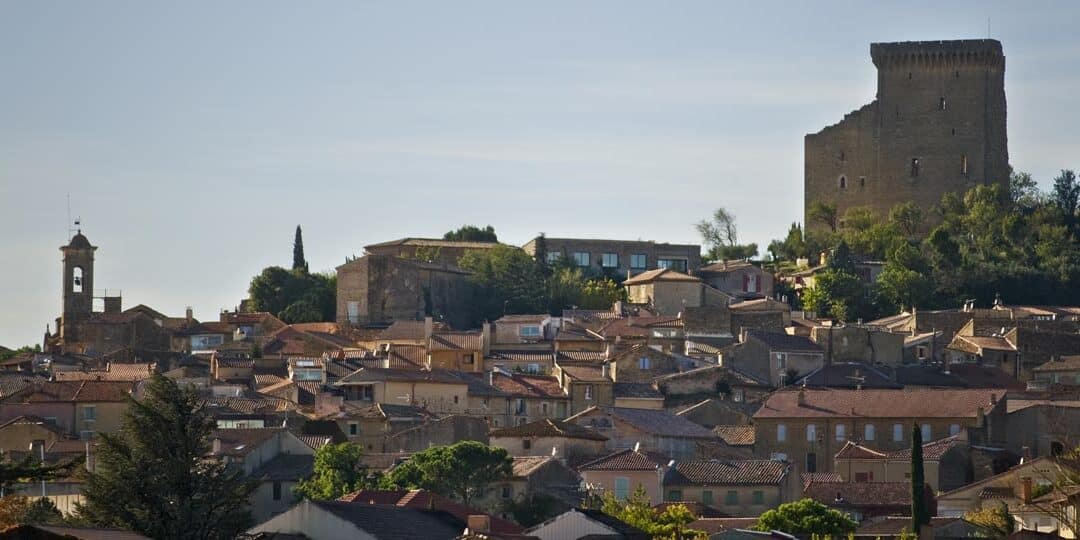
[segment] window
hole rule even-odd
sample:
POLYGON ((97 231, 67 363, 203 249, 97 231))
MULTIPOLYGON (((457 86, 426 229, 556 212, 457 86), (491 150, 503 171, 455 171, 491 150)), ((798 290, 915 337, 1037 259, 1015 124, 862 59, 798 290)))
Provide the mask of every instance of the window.
POLYGON ((944 97, 940 97, 939 100, 939 108, 941 111, 945 111, 947 109, 947 105, 946 98, 944 97))
POLYGON ((601 263, 602 267, 607 268, 617 268, 619 265, 619 259, 618 254, 614 253, 603 253, 601 257, 601 263))
POLYGON ((512 494, 512 487, 508 485, 504 485, 501 489, 501 498, 506 499, 511 498, 512 494))
POLYGON ((647 259, 646 255, 642 254, 630 254, 630 267, 633 269, 645 269, 647 266, 647 259))
POLYGON ((519 327, 519 336, 529 338, 538 338, 540 335, 540 327, 535 325, 525 325, 519 327))
POLYGON ((515 398, 515 415, 524 415, 526 411, 526 401, 522 398, 515 398))
POLYGON ((786 353, 775 353, 777 366, 778 370, 786 370, 786 353))
POLYGON ((545 402, 541 404, 541 414, 547 418, 548 414, 549 407, 547 402, 545 402))
POLYGON ((752 504, 757 505, 764 505, 765 503, 764 492, 760 490, 755 490, 752 494, 752 504))
POLYGON ((454 394, 453 399, 454 404, 458 404, 459 402, 459 396, 454 394))
POLYGON ((639 370, 647 370, 651 369, 650 364, 650 358, 644 356, 639 358, 639 370))
POLYGON ((590 266, 590 262, 591 258, 590 253, 586 252, 573 252, 573 261, 576 266, 586 267, 590 266))
POLYGON ((920 160, 917 158, 911 158, 911 164, 910 177, 918 177, 920 170, 920 160))
POLYGON ((960 425, 958 424, 951 424, 949 428, 949 432, 950 436, 954 436, 959 434, 960 432, 960 425))
POLYGON ((777 424, 777 441, 781 442, 786 441, 786 437, 787 433, 786 426, 785 424, 777 424))
POLYGON ((755 274, 744 274, 743 279, 743 290, 746 292, 760 292, 760 277, 755 274))
POLYGON ((811 452, 806 454, 806 472, 812 473, 816 471, 816 453, 811 452))
POLYGON ((835 437, 836 441, 841 441, 841 442, 846 440, 846 426, 843 424, 839 424, 835 426, 835 437))
POLYGON ((893 441, 899 442, 904 440, 903 435, 903 424, 894 424, 893 429, 893 441))
POLYGON ((866 177, 864 176, 860 176, 859 179, 859 186, 860 188, 864 188, 866 184, 866 177))
POLYGON ((347 316, 349 322, 355 324, 359 323, 359 301, 347 301, 347 316))
POLYGON ((710 490, 702 490, 701 500, 702 504, 711 506, 713 503, 713 492, 710 490))
POLYGON ((927 355, 928 351, 926 346, 920 346, 922 345, 916 347, 916 355, 917 359, 922 360, 927 359, 927 355))
POLYGON ((280 481, 274 481, 273 484, 273 500, 277 501, 281 500, 282 494, 282 487, 280 481))
POLYGON ((738 490, 729 490, 726 494, 725 500, 725 504, 730 506, 739 504, 738 490))
POLYGON ((83 411, 84 421, 92 421, 96 420, 96 406, 90 405, 86 405, 88 406, 84 406, 83 411))
POLYGON ((79 293, 83 292, 83 269, 80 267, 73 267, 73 272, 72 293, 79 293))
POLYGON ((624 500, 627 499, 630 493, 630 485, 629 478, 625 477, 615 477, 615 497, 620 500, 624 500))
POLYGON ((657 264, 658 268, 664 268, 686 273, 687 269, 687 259, 658 259, 657 264))
POLYGON ((875 426, 872 424, 867 424, 864 428, 864 441, 874 441, 876 435, 875 431, 875 426))
POLYGON ((669 490, 668 495, 668 501, 682 501, 682 490, 669 490))
POLYGON ((585 388, 585 394, 584 399, 587 400, 592 400, 593 398, 593 385, 586 385, 585 388))
POLYGON ((930 424, 922 424, 921 429, 922 438, 924 442, 930 441, 932 437, 932 430, 930 424))
POLYGON ((732 395, 732 400, 736 402, 744 402, 744 390, 740 388, 733 390, 732 395))
POLYGON ((816 424, 810 424, 806 426, 806 440, 809 442, 817 442, 816 424))
POLYGON ((537 363, 529 363, 527 366, 527 371, 530 373, 540 373, 540 365, 537 363))
POLYGON ((529 439, 523 439, 522 444, 522 448, 526 450, 532 449, 531 448, 531 442, 533 442, 529 439))
POLYGON ((366 401, 373 401, 374 397, 374 387, 369 385, 362 386, 356 387, 355 394, 357 400, 366 401))
POLYGON ((961 156, 960 172, 963 176, 968 174, 968 160, 966 155, 961 156))
POLYGON ((840 189, 845 189, 847 186, 847 181, 845 176, 840 176, 839 179, 839 185, 840 189))
POLYGON ((546 255, 546 261, 549 265, 557 263, 562 257, 562 253, 558 251, 549 251, 546 255))
POLYGON ((358 423, 354 422, 350 422, 348 426, 349 430, 349 435, 353 436, 358 435, 359 431, 359 428, 358 423))

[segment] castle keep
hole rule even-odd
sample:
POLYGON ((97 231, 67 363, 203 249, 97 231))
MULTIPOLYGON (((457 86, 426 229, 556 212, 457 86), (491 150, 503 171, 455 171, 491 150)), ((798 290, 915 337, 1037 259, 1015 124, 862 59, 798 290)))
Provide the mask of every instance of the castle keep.
MULTIPOLYGON (((897 203, 912 201, 922 208, 930 224, 940 220, 932 210, 947 192, 963 192, 978 184, 1007 183, 1009 173, 1006 130, 1005 63, 1001 43, 992 39, 871 44, 871 57, 878 71, 876 100, 846 115, 842 121, 805 137, 805 213, 815 201, 835 204, 840 220, 848 209, 867 206, 883 219, 897 203)), ((808 228, 819 228, 824 225, 806 220, 808 228)))

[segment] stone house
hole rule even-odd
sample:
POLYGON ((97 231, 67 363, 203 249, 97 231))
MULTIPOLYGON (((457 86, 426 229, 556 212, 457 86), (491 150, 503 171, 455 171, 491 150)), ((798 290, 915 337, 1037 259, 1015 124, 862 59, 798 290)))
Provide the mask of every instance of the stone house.
POLYGON ((455 265, 424 262, 387 254, 368 254, 337 267, 337 311, 336 320, 338 324, 355 326, 399 320, 415 320, 427 316, 440 318, 459 328, 468 328, 473 317, 469 303, 473 292, 468 273, 455 265))
POLYGON ((498 345, 529 344, 552 340, 558 332, 559 327, 558 320, 546 314, 516 314, 514 315, 504 315, 492 323, 494 327, 493 344, 498 345))
POLYGON ((348 403, 339 402, 332 404, 326 404, 318 409, 315 419, 323 421, 332 421, 348 441, 361 445, 367 452, 383 452, 385 440, 396 433, 418 426, 427 422, 435 420, 435 416, 426 410, 417 406, 376 403, 366 406, 358 406, 348 403))
POLYGON ((806 472, 833 472, 833 457, 851 439, 874 445, 880 450, 888 452, 903 450, 910 445, 910 434, 913 423, 919 426, 923 440, 929 442, 966 432, 967 439, 972 445, 1002 446, 1006 437, 1006 399, 1001 389, 822 389, 789 387, 772 393, 754 415, 756 456, 786 459, 801 466, 800 470, 806 472))
MULTIPOLYGON (((355 348, 358 344, 344 335, 336 333, 305 328, 315 324, 299 324, 286 326, 270 334, 262 347, 263 356, 276 356, 280 358, 309 357, 316 357, 340 352, 348 348, 355 348)), ((337 326, 332 323, 317 323, 329 326, 337 326)))
POLYGON ((753 263, 741 260, 715 262, 703 267, 696 274, 708 285, 738 299, 757 298, 768 298, 773 296, 774 284, 774 276, 753 263))
POLYGON ((825 353, 821 346, 806 337, 796 336, 782 333, 748 330, 743 333, 741 341, 721 353, 720 364, 733 368, 760 380, 767 381, 775 387, 781 387, 797 379, 798 375, 804 375, 823 366, 825 362, 825 353))
MULTIPOLYGON (((660 243, 649 241, 635 241, 553 238, 544 237, 543 244, 546 254, 547 263, 552 264, 560 258, 564 258, 577 266, 597 275, 620 276, 635 275, 651 269, 670 269, 684 273, 694 273, 701 265, 701 245, 687 245, 660 243)), ((527 253, 535 258, 538 250, 539 236, 521 247, 527 253)))
POLYGON ((342 391, 346 401, 369 405, 377 403, 384 403, 396 405, 410 405, 422 407, 436 415, 463 414, 467 412, 469 383, 466 375, 446 370, 427 370, 363 368, 337 381, 334 386, 342 391))
POLYGON ((685 341, 684 320, 676 316, 637 316, 619 318, 609 321, 602 326, 595 332, 612 344, 609 353, 613 354, 618 351, 627 349, 639 344, 645 344, 666 352, 681 352, 685 347, 685 341))
POLYGON ((787 303, 776 300, 770 297, 744 300, 727 306, 732 314, 732 335, 739 335, 743 329, 753 329, 775 331, 782 331, 791 324, 792 316, 791 306, 787 303))
POLYGON ((676 459, 686 459, 699 456, 702 446, 715 442, 716 436, 707 429, 684 418, 663 410, 657 410, 613 407, 593 407, 569 418, 568 421, 592 429, 608 438, 608 447, 613 450, 637 447, 669 456, 676 459))
POLYGON ((668 457, 658 453, 647 451, 634 447, 615 452, 582 464, 577 469, 589 491, 595 493, 612 493, 619 500, 625 500, 639 488, 644 489, 651 503, 655 505, 663 501, 663 479, 671 461, 668 457))
POLYGON ((419 260, 457 266, 459 260, 464 254, 474 251, 484 251, 492 249, 500 244, 496 242, 458 241, 428 238, 416 238, 408 237, 364 246, 365 253, 372 255, 384 255, 404 259, 419 260))
POLYGON ((752 403, 730 399, 709 398, 697 403, 678 409, 674 414, 704 427, 712 429, 717 426, 726 425, 751 425, 752 417, 759 407, 759 403, 752 403))
POLYGON ((1020 464, 1004 472, 938 495, 938 515, 949 517, 960 517, 968 512, 980 509, 990 505, 1006 504, 1010 510, 1015 510, 1031 500, 1036 486, 1042 486, 1046 490, 1057 480, 1061 471, 1055 461, 1045 458, 1036 458, 1020 464))
POLYGON ((758 379, 729 366, 712 365, 676 373, 662 375, 656 378, 657 385, 666 396, 686 396, 706 394, 719 396, 738 402, 754 402, 771 392, 773 388, 767 381, 758 379))
MULTIPOLYGON (((909 482, 911 470, 911 449, 886 452, 879 451, 849 440, 834 457, 834 469, 846 482, 909 482)), ((926 484, 936 491, 949 491, 963 486, 972 482, 974 473, 970 453, 966 443, 958 435, 928 442, 923 445, 923 464, 926 484)))
POLYGON ((528 496, 539 495, 550 497, 558 501, 560 507, 564 510, 577 506, 581 502, 580 487, 582 479, 578 473, 566 466, 562 460, 549 456, 513 457, 512 472, 510 477, 492 484, 485 488, 481 496, 476 499, 475 506, 500 515, 504 518, 510 517, 503 509, 507 503, 514 501, 520 502, 528 496))
POLYGON ((554 339, 554 348, 556 353, 573 351, 604 352, 608 350, 610 345, 603 336, 599 334, 593 329, 568 319, 564 318, 554 339))
POLYGON ((6 422, 21 416, 38 417, 69 435, 83 439, 90 439, 98 432, 112 433, 119 429, 123 413, 136 385, 129 381, 76 380, 72 381, 44 381, 25 386, 15 393, 0 399, 0 422, 6 422))
POLYGON ((582 458, 603 455, 606 451, 607 437, 596 432, 573 423, 555 419, 541 419, 526 424, 493 430, 489 434, 491 446, 503 448, 513 457, 530 456, 555 456, 565 459, 569 462, 580 462, 582 458))
POLYGON ((652 383, 657 377, 680 372, 682 366, 678 358, 672 355, 642 344, 637 344, 626 350, 613 354, 609 362, 611 378, 618 383, 652 383))
POLYGON ((431 369, 445 369, 469 372, 479 372, 483 370, 483 358, 485 350, 485 341, 488 333, 462 332, 442 332, 432 334, 427 343, 427 367, 431 369))
POLYGON ((555 356, 550 343, 534 345, 518 345, 507 348, 497 345, 485 355, 483 363, 485 372, 495 369, 502 369, 513 372, 519 372, 537 374, 552 374, 555 356))
POLYGON ((1042 382, 1048 384, 1059 384, 1080 385, 1080 355, 1070 355, 1053 359, 1032 369, 1033 375, 1035 381, 1042 382))
POLYGON ((254 429, 219 429, 211 435, 212 455, 217 456, 230 466, 238 468, 248 477, 258 481, 258 486, 249 497, 252 516, 257 523, 288 509, 294 502, 293 490, 300 480, 310 475, 313 469, 315 450, 286 428, 259 428, 254 429))
MULTIPOLYGON (((859 523, 873 522, 888 516, 910 516, 912 496, 911 482, 844 482, 810 481, 804 485, 802 496, 844 513, 859 523)), ((928 512, 931 516, 936 514, 936 499, 932 489, 926 486, 923 495, 928 512)))
POLYGON ((737 460, 691 459, 676 462, 664 475, 663 484, 666 501, 676 502, 683 501, 699 503, 719 510, 731 517, 753 517, 781 504, 795 500, 797 493, 797 478, 791 471, 791 465, 785 462, 770 460, 737 460))
POLYGON ((1080 402, 1072 400, 1065 401, 1053 400, 1015 400, 1009 399, 1008 423, 1009 429, 1007 449, 1014 454, 1020 456, 1049 457, 1060 455, 1075 447, 1076 441, 1080 440, 1080 402))
POLYGON ((657 388, 655 384, 648 382, 615 382, 613 385, 614 407, 660 410, 664 409, 665 397, 657 388))
POLYGON ((705 286, 700 278, 665 268, 642 272, 622 282, 631 303, 648 305, 654 309, 657 314, 664 316, 677 316, 687 307, 698 307, 705 304, 705 286))
POLYGON ((489 384, 500 392, 501 396, 489 402, 490 416, 496 426, 518 426, 546 418, 564 419, 570 415, 571 398, 563 389, 557 377, 519 373, 513 373, 501 370, 494 370, 487 373, 489 384), (495 400, 503 400, 502 407, 495 400))
POLYGON ((418 452, 434 446, 441 446, 450 445, 463 440, 472 440, 488 444, 489 440, 488 434, 489 428, 488 422, 479 417, 459 415, 450 415, 437 420, 433 420, 393 434, 386 437, 383 452, 405 454, 418 452))
POLYGON ((559 362, 555 366, 553 372, 564 392, 570 398, 570 415, 576 414, 595 406, 609 406, 614 404, 614 383, 610 377, 608 364, 605 362, 599 365, 594 364, 570 363, 559 362))
POLYGON ((829 325, 812 327, 809 338, 819 345, 825 352, 827 360, 832 363, 849 362, 859 362, 874 365, 896 366, 903 363, 904 343, 905 335, 885 331, 875 327, 860 325, 829 325))
POLYGON ((23 415, 10 419, 0 425, 0 453, 7 454, 13 452, 24 452, 35 443, 43 445, 47 450, 55 442, 69 439, 68 433, 53 423, 48 422, 40 417, 23 415))

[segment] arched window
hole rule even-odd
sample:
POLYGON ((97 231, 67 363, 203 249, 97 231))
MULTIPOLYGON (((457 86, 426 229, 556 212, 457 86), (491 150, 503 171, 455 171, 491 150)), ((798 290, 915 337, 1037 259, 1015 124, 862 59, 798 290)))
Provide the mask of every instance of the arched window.
POLYGON ((83 292, 83 269, 80 267, 75 267, 73 270, 72 292, 77 293, 83 292))
POLYGON ((910 177, 918 177, 920 170, 920 162, 919 158, 911 158, 911 166, 910 177))
POLYGON ((846 177, 844 176, 840 176, 839 181, 839 185, 840 189, 844 189, 847 187, 846 182, 846 177))

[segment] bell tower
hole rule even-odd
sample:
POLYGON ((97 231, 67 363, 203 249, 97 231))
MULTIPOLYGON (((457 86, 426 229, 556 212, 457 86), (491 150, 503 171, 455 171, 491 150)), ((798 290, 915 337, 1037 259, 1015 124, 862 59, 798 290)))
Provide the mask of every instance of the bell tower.
POLYGON ((68 345, 79 341, 79 326, 92 316, 93 299, 94 253, 96 249, 79 230, 71 239, 68 245, 59 247, 63 254, 63 307, 59 330, 62 344, 66 350, 68 345))

